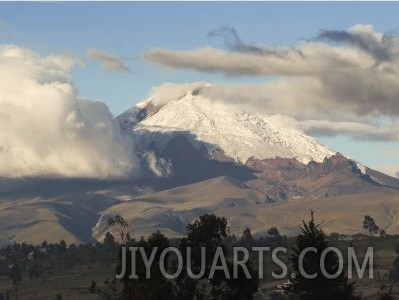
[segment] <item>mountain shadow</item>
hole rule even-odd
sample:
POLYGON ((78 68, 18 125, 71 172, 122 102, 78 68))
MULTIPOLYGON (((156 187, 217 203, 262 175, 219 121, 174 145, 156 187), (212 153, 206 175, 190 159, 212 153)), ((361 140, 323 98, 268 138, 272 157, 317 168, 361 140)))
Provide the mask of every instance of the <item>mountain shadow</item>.
POLYGON ((153 132, 141 131, 138 140, 167 141, 163 146, 161 152, 152 141, 148 150, 154 151, 158 159, 161 158, 170 163, 171 167, 171 171, 168 177, 158 178, 150 175, 143 178, 138 181, 139 184, 148 185, 158 189, 166 189, 198 182, 209 179, 222 176, 227 176, 243 182, 257 178, 256 174, 258 171, 245 165, 237 163, 232 159, 224 155, 223 151, 219 150, 217 146, 198 141, 195 135, 187 131, 180 131, 164 133, 162 132, 153 132), (206 149, 215 149, 211 153, 206 149), (197 144, 196 148, 191 141, 197 144))

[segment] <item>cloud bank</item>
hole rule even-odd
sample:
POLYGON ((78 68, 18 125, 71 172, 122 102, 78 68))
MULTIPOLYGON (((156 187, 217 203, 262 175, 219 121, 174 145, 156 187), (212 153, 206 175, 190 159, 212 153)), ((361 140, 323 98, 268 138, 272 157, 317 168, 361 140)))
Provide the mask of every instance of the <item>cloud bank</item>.
POLYGON ((86 51, 86 56, 91 59, 98 61, 101 63, 101 69, 106 72, 130 72, 130 69, 125 65, 121 59, 113 55, 93 48, 86 51))
POLYGON ((186 69, 209 73, 220 73, 228 77, 237 76, 257 76, 272 77, 263 84, 245 84, 225 86, 213 86, 202 91, 212 98, 230 102, 250 104, 257 109, 285 120, 311 134, 332 136, 342 134, 358 139, 399 141, 398 125, 399 109, 399 37, 395 35, 378 33, 372 26, 359 24, 343 31, 329 30, 322 31, 315 37, 291 46, 278 46, 274 47, 263 44, 247 44, 239 36, 235 29, 227 26, 211 31, 209 37, 222 37, 228 50, 208 47, 185 51, 155 48, 142 54, 143 58, 155 64, 172 69, 186 69))
POLYGON ((384 165, 374 168, 378 171, 393 177, 398 178, 399 178, 399 165, 384 165))
POLYGON ((135 161, 131 147, 119 133, 119 129, 106 105, 102 103, 82 98, 78 96, 74 87, 69 80, 70 71, 74 61, 71 57, 63 56, 41 56, 31 51, 11 45, 0 45, 0 177, 6 177, 13 178, 31 176, 50 177, 75 177, 114 178, 128 176, 135 170, 135 161))
MULTIPOLYGON (((386 141, 399 141, 399 120, 376 117, 369 115, 361 117, 349 111, 344 111, 335 103, 328 103, 323 107, 313 103, 296 102, 289 98, 270 97, 274 83, 267 83, 259 85, 247 84, 220 85, 201 82, 193 82, 184 84, 165 83, 158 87, 153 88, 149 96, 155 104, 162 106, 170 102, 183 97, 188 93, 201 95, 210 100, 223 102, 240 106, 241 110, 256 114, 257 113, 268 114, 270 119, 274 119, 278 123, 299 129, 312 136, 328 136, 347 135, 357 140, 386 141)), ((291 94, 301 98, 307 96, 306 92, 284 84, 277 90, 282 93, 291 94)))

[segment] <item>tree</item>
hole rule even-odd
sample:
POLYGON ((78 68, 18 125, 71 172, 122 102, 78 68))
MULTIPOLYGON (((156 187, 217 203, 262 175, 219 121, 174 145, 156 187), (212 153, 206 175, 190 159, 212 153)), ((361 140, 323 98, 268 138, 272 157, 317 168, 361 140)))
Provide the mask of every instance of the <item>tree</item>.
POLYGON ((58 247, 58 254, 61 255, 65 254, 67 247, 66 243, 64 239, 62 239, 59 244, 58 247))
MULTIPOLYGON (((125 299, 150 300, 154 299, 165 300, 174 299, 172 283, 165 278, 161 272, 159 267, 161 254, 164 249, 168 248, 170 244, 169 239, 159 232, 153 234, 146 240, 143 238, 136 242, 132 242, 128 245, 143 248, 148 258, 156 247, 157 249, 150 270, 150 278, 147 278, 145 263, 140 253, 138 252, 134 263, 138 279, 130 279, 128 275, 132 273, 131 266, 132 266, 131 255, 127 255, 126 260, 126 269, 125 276, 121 279, 123 283, 123 290, 120 298, 121 300, 125 299)), ((166 270, 168 270, 169 264, 168 255, 164 259, 164 265, 166 270)), ((120 273, 122 260, 118 266, 117 273, 120 273)))
POLYGON ((273 249, 282 246, 282 237, 279 232, 277 228, 276 227, 272 227, 268 229, 268 234, 271 236, 270 241, 271 246, 273 249))
POLYGON ((116 250, 117 246, 117 244, 113 235, 109 232, 107 232, 104 239, 103 244, 104 248, 108 251, 112 250, 116 250))
POLYGON ((378 233, 380 229, 379 228, 376 224, 373 218, 368 215, 365 215, 363 223, 363 228, 369 231, 371 237, 373 237, 373 234, 377 234, 378 233))
POLYGON ((226 249, 222 242, 222 239, 227 237, 228 232, 227 221, 224 217, 218 217, 213 214, 206 214, 201 216, 191 224, 188 224, 186 228, 187 237, 180 240, 179 249, 185 259, 186 255, 186 251, 189 246, 192 252, 192 264, 193 270, 198 271, 201 265, 201 247, 204 247, 206 255, 205 264, 206 269, 205 276, 209 275, 209 270, 211 266, 218 247, 222 248, 224 253, 226 253, 226 249))
POLYGON ((113 235, 118 237, 121 244, 127 244, 127 243, 130 239, 130 228, 129 224, 126 219, 125 219, 121 216, 118 214, 114 216, 116 217, 110 218, 108 220, 108 225, 111 226, 111 231, 113 235))
POLYGON ((16 287, 18 286, 22 279, 22 274, 21 270, 17 264, 16 264, 9 266, 9 272, 10 278, 12 281, 13 286, 16 287))
MULTIPOLYGON (((200 279, 195 280, 189 277, 185 272, 177 278, 177 299, 191 299, 195 296, 204 298, 225 300, 226 299, 252 299, 253 295, 257 290, 258 284, 258 273, 254 271, 249 261, 247 261, 246 266, 252 278, 247 278, 242 269, 238 268, 238 274, 237 278, 233 278, 233 262, 227 261, 227 268, 231 278, 226 278, 224 272, 220 270, 216 271, 213 278, 206 282, 211 285, 201 290, 198 289, 198 283, 200 279)), ((186 253, 188 247, 191 247, 191 269, 195 275, 201 271, 201 247, 205 247, 205 271, 202 278, 208 278, 217 249, 221 248, 225 258, 227 258, 227 250, 223 242, 229 231, 227 224, 227 220, 223 217, 218 217, 213 214, 205 214, 187 226, 187 237, 180 240, 179 247, 183 257, 184 265, 187 266, 186 253)), ((248 242, 253 241, 249 228, 244 231, 243 240, 248 242)), ((182 270, 188 270, 184 266, 182 270)))
MULTIPOLYGON (((301 229, 301 233, 296 237, 296 244, 291 257, 295 275, 291 281, 292 284, 285 288, 288 294, 302 300, 334 300, 338 299, 342 300, 357 299, 361 298, 355 293, 353 283, 349 283, 347 278, 342 270, 336 278, 330 279, 324 276, 321 267, 321 256, 324 250, 328 248, 329 244, 324 233, 319 225, 315 224, 312 210, 311 215, 311 220, 307 223, 303 222, 301 229), (317 251, 310 251, 305 254, 303 261, 303 266, 300 266, 299 258, 301 253, 309 247, 313 247, 317 251), (307 278, 307 274, 316 274, 315 278, 307 278), (306 274, 299 268, 302 267, 306 274)), ((325 271, 331 275, 339 273, 339 259, 337 254, 330 250, 326 255, 324 261, 325 271)))
POLYGON ((201 247, 205 248, 206 255, 204 260, 205 270, 202 278, 206 278, 208 277, 213 260, 218 247, 222 248, 223 253, 226 253, 226 248, 221 241, 228 236, 227 220, 222 217, 218 217, 213 214, 204 214, 186 227, 186 237, 180 239, 178 247, 183 256, 183 270, 176 280, 176 299, 192 299, 196 296, 202 298, 203 294, 198 287, 198 280, 190 277, 187 273, 187 249, 191 248, 191 269, 194 274, 199 274, 202 269, 202 262, 201 247))
POLYGON ((227 280, 224 276, 224 273, 219 272, 215 273, 215 277, 212 281, 213 287, 211 294, 211 299, 227 300, 237 300, 241 299, 246 300, 251 300, 256 292, 258 288, 259 283, 258 272, 254 269, 249 261, 246 262, 245 265, 251 277, 252 278, 247 278, 245 273, 242 268, 238 268, 238 273, 236 278, 233 277, 234 265, 232 261, 227 261, 227 268, 229 273, 231 277, 227 280))
POLYGON ((268 234, 272 236, 273 237, 281 236, 280 235, 280 234, 277 228, 276 227, 272 227, 268 229, 268 234))
POLYGON ((250 228, 247 227, 243 232, 240 242, 240 244, 241 246, 246 248, 249 250, 250 250, 255 246, 255 242, 253 236, 252 236, 250 228))

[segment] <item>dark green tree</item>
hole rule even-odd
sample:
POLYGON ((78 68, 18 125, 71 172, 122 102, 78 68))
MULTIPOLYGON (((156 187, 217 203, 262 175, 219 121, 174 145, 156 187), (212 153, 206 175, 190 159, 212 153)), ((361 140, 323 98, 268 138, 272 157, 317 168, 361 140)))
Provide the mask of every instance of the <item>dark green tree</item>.
POLYGON ((10 278, 12 282, 13 286, 17 287, 21 281, 22 279, 22 273, 20 267, 16 264, 13 265, 9 267, 9 272, 10 278))
MULTIPOLYGON (((140 250, 136 252, 135 268, 136 268, 137 279, 132 279, 128 277, 132 272, 131 267, 132 265, 130 253, 126 257, 126 271, 125 276, 121 279, 123 283, 123 290, 120 299, 155 300, 165 300, 174 299, 172 283, 164 277, 159 268, 160 260, 160 256, 163 250, 170 246, 169 239, 159 232, 152 234, 147 241, 144 238, 127 246, 132 247, 138 247, 144 249, 147 257, 150 257, 155 248, 157 248, 153 262, 150 271, 150 278, 147 278, 145 263, 141 255, 140 250)), ((168 270, 169 266, 168 254, 164 259, 165 270, 168 270)), ((119 273, 121 269, 121 264, 116 271, 119 273)))
POLYGON ((276 227, 272 227, 268 229, 268 233, 271 237, 270 240, 270 244, 272 248, 273 249, 279 247, 281 247, 283 239, 278 230, 276 227))
POLYGON ((201 278, 208 278, 213 259, 218 247, 222 248, 223 253, 227 253, 225 245, 223 245, 222 240, 227 237, 228 231, 227 220, 222 217, 218 217, 213 214, 204 214, 186 227, 187 237, 180 239, 178 247, 182 254, 184 266, 183 267, 183 271, 177 279, 176 282, 176 297, 181 300, 197 298, 203 298, 204 296, 203 292, 199 289, 198 284, 199 280, 191 278, 187 272, 187 249, 191 248, 191 260, 190 267, 194 275, 195 274, 199 274, 204 265, 205 272, 201 278), (203 262, 202 260, 202 250, 206 254, 203 262))
POLYGON ((251 300, 256 292, 258 288, 259 283, 258 272, 254 269, 249 260, 245 265, 251 277, 252 278, 247 278, 245 273, 242 268, 238 268, 238 273, 236 278, 233 277, 234 267, 233 262, 227 260, 227 267, 231 278, 226 279, 223 272, 216 272, 214 279, 212 279, 213 288, 211 294, 211 299, 228 300, 240 300, 238 299, 247 300, 251 300))
POLYGON ((240 246, 244 247, 250 250, 255 246, 255 241, 251 233, 251 231, 249 227, 247 227, 243 232, 240 242, 240 246))
POLYGON ((373 234, 377 234, 380 231, 379 226, 377 226, 373 218, 368 215, 365 215, 363 223, 363 228, 369 231, 370 236, 373 237, 373 234))
POLYGON ((58 247, 58 254, 60 255, 64 255, 66 251, 67 247, 66 243, 64 239, 62 239, 59 244, 58 247))
MULTIPOLYGON (((229 231, 227 224, 227 220, 223 217, 218 217, 213 214, 206 214, 201 216, 191 224, 187 225, 187 240, 188 246, 193 247, 193 253, 195 249, 198 254, 200 253, 200 247, 205 247, 206 253, 206 265, 211 266, 215 254, 218 247, 226 248, 221 241, 226 238, 229 231)), ((194 261, 197 267, 199 265, 200 261, 200 255, 193 254, 194 261)))
POLYGON ((268 229, 268 234, 272 236, 273 237, 281 236, 280 235, 280 234, 277 228, 276 227, 272 227, 268 229))
MULTIPOLYGON (((233 262, 227 260, 227 268, 231 278, 226 278, 224 272, 220 270, 215 271, 213 279, 202 281, 199 279, 192 279, 185 271, 177 280, 177 299, 193 299, 194 296, 205 299, 218 299, 222 300, 233 299, 252 299, 253 295, 257 290, 258 284, 258 273, 254 271, 249 261, 245 264, 252 278, 247 278, 243 270, 239 267, 236 279, 233 275, 233 262), (208 287, 201 291, 198 287, 200 280, 202 285, 204 283, 208 283, 208 287)), ((179 248, 183 256, 184 265, 183 270, 187 270, 186 250, 189 246, 191 249, 191 268, 194 274, 199 274, 202 267, 201 247, 205 248, 205 272, 201 278, 206 279, 208 278, 217 249, 221 248, 225 258, 227 258, 227 250, 223 240, 227 237, 229 230, 227 224, 227 220, 223 217, 219 217, 213 214, 205 214, 187 226, 187 237, 180 240, 179 248)), ((243 232, 246 238, 252 238, 249 229, 243 232)))
MULTIPOLYGON (((227 253, 225 245, 221 241, 227 237, 228 231, 227 220, 223 217, 218 217, 213 214, 204 214, 186 227, 187 237, 181 239, 179 243, 179 249, 184 259, 185 265, 187 263, 185 259, 187 256, 187 248, 191 248, 191 268, 196 275, 200 272, 202 265, 202 260, 201 251, 205 251, 205 271, 204 276, 208 277, 212 263, 218 247, 222 248, 223 253, 227 253), (204 250, 200 249, 204 247, 204 250)), ((186 266, 182 269, 185 270, 186 266)))
POLYGON ((291 281, 292 284, 285 288, 288 294, 295 299, 308 300, 338 300, 361 299, 355 292, 353 283, 348 283, 348 279, 343 271, 339 272, 339 259, 337 254, 332 251, 328 251, 323 261, 321 259, 322 254, 329 246, 327 239, 320 226, 315 224, 312 210, 310 222, 303 221, 303 225, 301 228, 301 232, 296 239, 296 245, 291 256, 295 277, 291 281), (303 270, 300 269, 300 265, 299 258, 302 252, 312 246, 316 250, 305 253, 302 266, 303 270), (322 272, 322 263, 324 262, 325 271, 330 275, 340 274, 332 279, 327 278, 322 272), (309 275, 315 278, 307 278, 309 275))
POLYGON ((117 248, 117 244, 113 235, 109 232, 107 232, 104 239, 103 244, 104 247, 106 251, 110 250, 116 250, 117 248))

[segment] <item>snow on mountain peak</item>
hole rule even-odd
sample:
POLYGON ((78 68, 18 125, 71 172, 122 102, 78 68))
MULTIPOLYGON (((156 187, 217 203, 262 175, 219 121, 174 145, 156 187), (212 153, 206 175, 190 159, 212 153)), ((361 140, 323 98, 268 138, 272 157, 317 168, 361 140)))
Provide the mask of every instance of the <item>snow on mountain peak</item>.
POLYGON ((154 144, 158 151, 162 152, 170 140, 179 135, 185 135, 196 149, 204 145, 210 154, 217 149, 223 150, 225 155, 240 163, 244 163, 250 158, 262 159, 278 157, 287 158, 294 158, 305 164, 313 160, 321 163, 325 158, 335 154, 336 152, 321 144, 313 138, 296 129, 285 126, 267 114, 251 113, 246 112, 242 105, 221 101, 211 100, 201 92, 201 88, 208 89, 209 85, 188 85, 182 90, 176 90, 168 94, 163 98, 159 91, 148 99, 118 117, 123 129, 129 130, 139 147, 145 149, 154 144))

